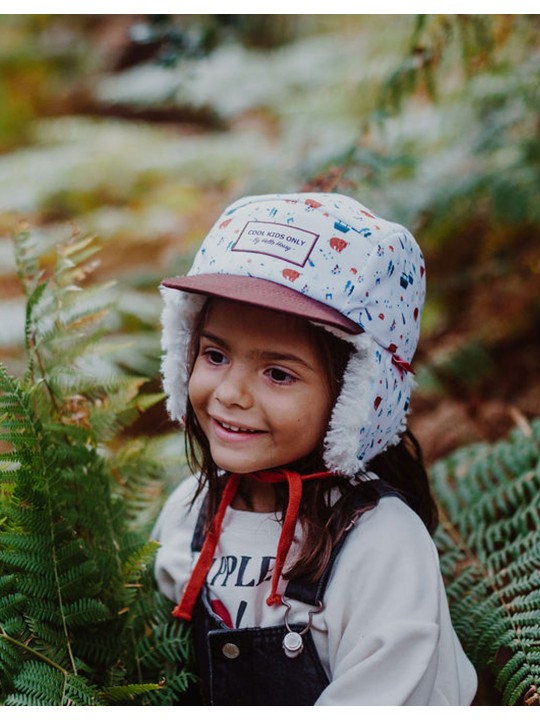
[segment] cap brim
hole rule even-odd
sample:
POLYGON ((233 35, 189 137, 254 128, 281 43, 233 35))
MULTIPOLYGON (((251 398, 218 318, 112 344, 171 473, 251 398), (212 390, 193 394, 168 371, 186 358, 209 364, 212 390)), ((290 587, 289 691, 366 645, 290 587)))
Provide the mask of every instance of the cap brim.
POLYGON ((164 287, 242 302, 259 307, 289 314, 338 328, 350 334, 358 334, 363 331, 360 326, 336 310, 297 291, 268 280, 258 278, 225 274, 200 274, 196 275, 168 278, 161 282, 164 287))

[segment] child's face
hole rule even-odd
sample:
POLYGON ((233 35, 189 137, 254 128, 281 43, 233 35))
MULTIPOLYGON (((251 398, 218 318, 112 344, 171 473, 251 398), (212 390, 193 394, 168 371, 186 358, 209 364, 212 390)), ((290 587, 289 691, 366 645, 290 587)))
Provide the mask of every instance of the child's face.
POLYGON ((285 465, 305 457, 319 446, 326 431, 332 404, 326 373, 304 321, 272 311, 230 301, 217 299, 212 302, 203 327, 198 352, 189 383, 189 397, 199 423, 208 440, 212 457, 217 466, 229 472, 245 473, 285 465))

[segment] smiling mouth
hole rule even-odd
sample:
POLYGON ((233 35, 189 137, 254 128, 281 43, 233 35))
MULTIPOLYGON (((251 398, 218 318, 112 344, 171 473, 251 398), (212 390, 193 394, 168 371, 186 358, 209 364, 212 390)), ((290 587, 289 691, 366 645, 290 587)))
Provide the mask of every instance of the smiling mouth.
POLYGON ((217 419, 213 418, 214 422, 220 427, 229 432, 237 434, 261 434, 263 431, 235 425, 224 422, 217 419))

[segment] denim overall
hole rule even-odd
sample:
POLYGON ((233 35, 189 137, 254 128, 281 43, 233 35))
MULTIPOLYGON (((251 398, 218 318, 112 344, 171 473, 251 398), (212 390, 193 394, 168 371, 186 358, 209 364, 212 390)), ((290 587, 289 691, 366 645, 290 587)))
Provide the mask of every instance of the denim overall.
MULTIPOLYGON (((196 671, 200 677, 204 704, 216 705, 277 706, 313 705, 330 682, 318 656, 309 625, 284 624, 279 626, 232 629, 226 626, 210 607, 205 586, 196 604, 193 617, 193 630, 198 667, 196 671), (289 633, 299 633, 304 649, 294 657, 287 656, 283 646, 284 637, 289 633)), ((313 612, 319 612, 323 606, 322 601, 332 568, 350 529, 355 525, 351 522, 346 532, 335 547, 322 577, 316 582, 296 578, 288 583, 283 598, 285 605, 290 598, 313 606, 313 612)), ((401 496, 382 480, 373 480, 368 484, 377 491, 377 498, 366 499, 360 486, 352 508, 355 514, 372 508, 382 496, 401 496)), ((192 551, 200 551, 203 543, 204 503, 192 539, 192 551)), ((298 640, 298 636, 292 636, 292 640, 298 640)))

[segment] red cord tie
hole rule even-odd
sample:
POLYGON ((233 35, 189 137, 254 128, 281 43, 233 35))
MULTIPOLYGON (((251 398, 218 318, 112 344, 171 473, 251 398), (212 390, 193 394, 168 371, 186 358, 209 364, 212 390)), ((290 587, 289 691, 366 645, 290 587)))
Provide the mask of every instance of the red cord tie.
POLYGON ((394 353, 392 356, 392 362, 398 369, 401 373, 403 378, 403 373, 406 372, 414 375, 415 372, 409 363, 401 358, 394 353))
MULTIPOLYGON (((328 477, 332 474, 327 471, 304 476, 294 471, 283 469, 276 470, 265 470, 249 474, 254 479, 262 482, 273 483, 287 481, 289 488, 289 499, 277 550, 275 566, 273 571, 270 596, 265 600, 269 606, 281 603, 281 596, 277 591, 278 583, 293 540, 302 494, 302 481, 328 477)), ((231 473, 227 481, 220 503, 202 547, 201 552, 180 601, 172 612, 173 616, 191 621, 194 607, 212 562, 221 531, 222 522, 227 508, 235 497, 242 474, 231 473)))

